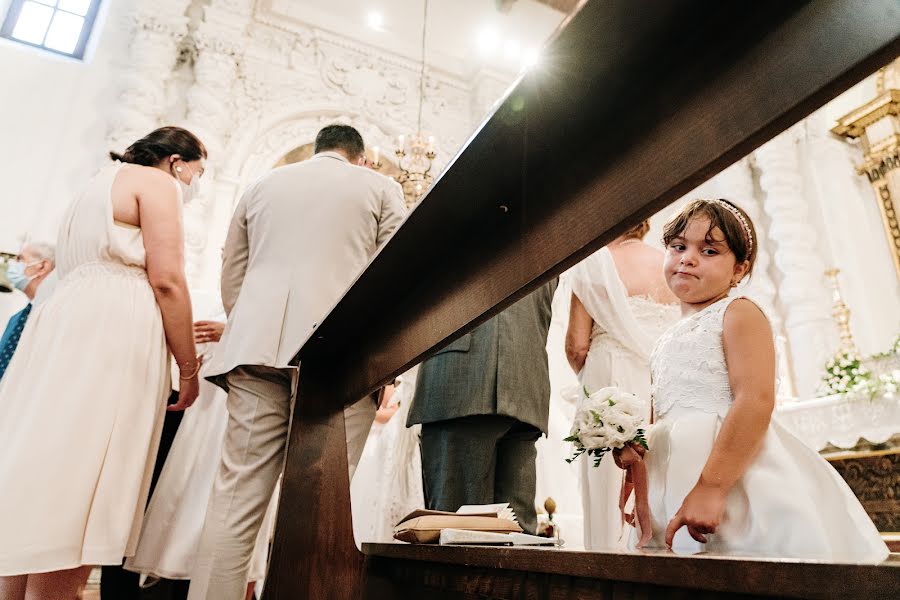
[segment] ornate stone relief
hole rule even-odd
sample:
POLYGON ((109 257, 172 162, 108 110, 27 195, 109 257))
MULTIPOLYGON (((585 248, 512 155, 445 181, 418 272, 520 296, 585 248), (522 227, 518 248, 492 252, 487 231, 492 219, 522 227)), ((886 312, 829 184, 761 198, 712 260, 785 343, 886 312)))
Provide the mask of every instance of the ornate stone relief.
POLYGON ((167 107, 166 86, 172 75, 179 53, 179 47, 188 30, 188 20, 184 13, 191 0, 138 0, 130 11, 125 14, 119 26, 126 28, 131 32, 131 41, 128 54, 118 66, 119 96, 109 123, 108 136, 110 147, 121 149, 159 125, 167 107))
MULTIPOLYGON (((204 183, 205 193, 185 209, 186 260, 189 276, 201 286, 214 286, 221 243, 231 211, 244 186, 273 166, 286 152, 312 141, 318 128, 335 120, 356 125, 370 146, 379 145, 388 161, 395 136, 413 131, 418 113, 420 63, 304 24, 299 3, 274 0, 211 0, 203 9, 203 19, 189 32, 185 11, 191 0, 164 0, 164 6, 144 0, 136 6, 132 22, 137 30, 127 68, 122 73, 127 92, 112 130, 125 139, 157 127, 167 107, 164 93, 179 54, 180 43, 190 43, 194 81, 186 93, 186 113, 183 124, 203 139, 210 152, 204 183)), ((423 129, 439 140, 435 171, 439 172, 481 119, 485 111, 507 87, 512 76, 485 72, 468 81, 433 68, 427 69, 423 111, 423 129)))

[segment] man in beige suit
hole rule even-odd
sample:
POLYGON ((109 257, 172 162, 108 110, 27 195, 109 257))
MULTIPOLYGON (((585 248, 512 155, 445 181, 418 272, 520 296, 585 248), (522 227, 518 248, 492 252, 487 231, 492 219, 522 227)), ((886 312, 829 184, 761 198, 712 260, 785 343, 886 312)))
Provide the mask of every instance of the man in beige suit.
MULTIPOLYGON (((312 159, 274 170, 247 189, 238 206, 226 240, 221 284, 223 304, 229 319, 217 350, 204 370, 204 375, 227 390, 229 421, 220 463, 191 581, 189 600, 243 600, 249 560, 268 503, 282 468, 296 368, 289 363, 376 251, 400 224, 406 213, 401 187, 395 182, 363 166, 364 147, 361 135, 350 126, 331 125, 318 132, 312 159)), ((345 410, 350 464, 357 463, 376 408, 369 398, 345 410)))

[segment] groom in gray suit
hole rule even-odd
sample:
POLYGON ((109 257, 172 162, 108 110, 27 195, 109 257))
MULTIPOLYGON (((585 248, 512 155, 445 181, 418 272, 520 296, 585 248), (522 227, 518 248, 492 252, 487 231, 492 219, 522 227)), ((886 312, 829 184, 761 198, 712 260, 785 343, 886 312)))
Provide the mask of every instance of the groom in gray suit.
POLYGON ((535 533, 537 522, 535 507, 536 467, 536 441, 548 428, 550 388, 546 343, 551 316, 551 302, 558 280, 553 280, 431 356, 420 367, 407 425, 421 424, 421 447, 424 490, 428 509, 454 511, 464 504, 510 503, 525 532, 535 533))
MULTIPOLYGON (((245 596, 247 570, 258 531, 283 464, 293 391, 298 373, 292 359, 377 250, 406 217, 403 194, 399 184, 363 166, 364 144, 359 132, 345 124, 324 127, 315 138, 315 155, 306 161, 275 169, 248 188, 236 209, 225 244, 221 286, 223 304, 228 317, 224 333, 203 375, 227 390, 229 422, 195 565, 191 573, 190 600, 242 600, 245 596)), ((365 399, 345 410, 348 443, 354 456, 348 456, 351 465, 357 461, 376 410, 371 400, 365 399)))

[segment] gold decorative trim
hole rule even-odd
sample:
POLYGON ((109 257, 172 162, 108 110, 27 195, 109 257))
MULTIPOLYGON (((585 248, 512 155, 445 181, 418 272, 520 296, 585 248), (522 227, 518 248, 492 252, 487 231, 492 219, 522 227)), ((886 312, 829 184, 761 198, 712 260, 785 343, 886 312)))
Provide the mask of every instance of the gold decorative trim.
POLYGON ((900 203, 893 197, 900 194, 900 188, 897 177, 889 177, 890 173, 900 170, 900 135, 897 130, 900 119, 900 89, 889 89, 881 93, 878 97, 840 118, 836 126, 831 129, 832 133, 850 139, 861 138, 864 155, 863 163, 857 166, 858 174, 866 176, 875 194, 884 227, 890 253, 898 278, 900 278, 900 224, 897 219, 900 212, 900 203), (879 132, 877 141, 870 140, 866 129, 883 119, 889 119, 892 133, 879 132))
POLYGON ((889 449, 870 451, 852 451, 838 452, 822 456, 828 461, 845 460, 862 458, 866 458, 896 454, 900 454, 900 448, 893 448, 889 449))
POLYGON ((900 90, 890 89, 880 96, 855 110, 840 118, 837 125, 831 129, 832 133, 846 138, 858 138, 865 134, 865 128, 879 120, 887 116, 900 114, 900 90))

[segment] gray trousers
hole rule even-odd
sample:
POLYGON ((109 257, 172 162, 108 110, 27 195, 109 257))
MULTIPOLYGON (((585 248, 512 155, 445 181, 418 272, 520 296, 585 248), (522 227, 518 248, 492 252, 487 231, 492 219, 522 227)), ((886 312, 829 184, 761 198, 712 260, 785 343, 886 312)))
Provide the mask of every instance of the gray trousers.
MULTIPOLYGON (((225 375, 229 388, 227 403, 229 416, 220 465, 217 472, 195 563, 192 572, 188 600, 243 600, 246 592, 247 576, 252 553, 266 510, 283 467, 291 408, 293 371, 261 366, 241 366, 225 375)), ((359 459, 375 414, 375 405, 369 397, 344 409, 348 443, 348 459, 352 473, 359 459)))
POLYGON ((434 510, 455 511, 462 505, 509 502, 515 512, 518 522, 527 533, 535 534, 537 523, 535 505, 536 483, 536 442, 541 434, 539 429, 506 416, 494 415, 479 415, 431 423, 421 424, 421 447, 424 491, 427 507, 434 510))

